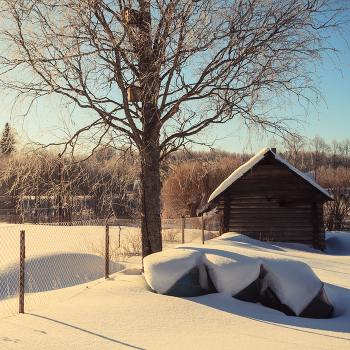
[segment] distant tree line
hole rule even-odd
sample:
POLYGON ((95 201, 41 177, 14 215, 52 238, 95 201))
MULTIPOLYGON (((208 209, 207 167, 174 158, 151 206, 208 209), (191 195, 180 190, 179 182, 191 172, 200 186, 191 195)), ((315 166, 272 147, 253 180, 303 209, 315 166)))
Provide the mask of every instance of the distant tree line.
MULTIPOLYGON (((341 141, 333 140, 328 144, 317 134, 313 139, 307 141, 301 138, 286 138, 281 142, 271 139, 269 143, 270 148, 275 147, 279 156, 301 171, 306 173, 332 195, 335 201, 326 203, 324 209, 325 223, 328 230, 340 229, 350 229, 350 223, 346 220, 350 209, 350 140, 347 138, 341 141)), ((178 217, 182 215, 194 216, 203 208, 211 193, 235 170, 251 158, 254 154, 242 154, 223 152, 197 152, 192 156, 175 158, 170 162, 172 167, 163 183, 162 193, 163 213, 164 217, 178 217)))
MULTIPOLYGON (((106 218, 110 216, 119 217, 134 217, 138 207, 138 193, 134 188, 138 178, 136 169, 138 160, 128 151, 118 152, 109 147, 100 147, 86 160, 83 156, 74 158, 66 157, 61 157, 57 151, 47 149, 32 151, 24 149, 20 152, 1 152, 0 159, 0 220, 4 221, 29 222, 63 222, 106 218)), ((1 145, 5 144, 2 137, 1 145)))
MULTIPOLYGON (((0 140, 0 216, 5 214, 15 216, 18 221, 71 221, 97 219, 104 219, 110 216, 139 219, 139 192, 138 154, 129 150, 117 151, 110 147, 100 147, 86 160, 83 156, 72 158, 59 156, 57 151, 50 149, 38 151, 23 150, 16 152, 15 134, 7 122, 0 140)), ((241 154, 213 150, 209 152, 201 151, 174 152, 164 161, 161 169, 162 179, 162 217, 167 218, 178 218, 182 216, 196 216, 206 207, 209 196, 232 172, 251 158, 254 154, 241 154)), ((336 201, 326 203, 324 209, 326 227, 330 230, 348 228, 347 216, 350 209, 350 140, 347 138, 341 141, 333 140, 328 144, 319 136, 315 136, 312 140, 307 142, 303 139, 287 138, 278 143, 273 139, 269 141, 269 146, 277 148, 277 154, 302 172, 307 173, 333 196, 336 201)))

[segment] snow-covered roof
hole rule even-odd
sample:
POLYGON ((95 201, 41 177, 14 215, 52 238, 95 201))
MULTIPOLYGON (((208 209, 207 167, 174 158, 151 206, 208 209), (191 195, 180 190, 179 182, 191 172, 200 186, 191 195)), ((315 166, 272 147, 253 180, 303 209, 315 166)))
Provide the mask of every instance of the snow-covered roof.
POLYGON ((264 158, 266 154, 270 152, 270 153, 274 155, 276 161, 280 162, 286 166, 294 173, 303 179, 308 183, 314 187, 327 197, 330 201, 334 199, 328 194, 328 192, 316 183, 309 177, 278 156, 274 153, 268 148, 264 148, 247 162, 240 167, 235 171, 225 180, 219 185, 217 189, 213 192, 209 198, 208 202, 212 201, 216 198, 235 182, 242 177, 249 171, 259 162, 264 158))

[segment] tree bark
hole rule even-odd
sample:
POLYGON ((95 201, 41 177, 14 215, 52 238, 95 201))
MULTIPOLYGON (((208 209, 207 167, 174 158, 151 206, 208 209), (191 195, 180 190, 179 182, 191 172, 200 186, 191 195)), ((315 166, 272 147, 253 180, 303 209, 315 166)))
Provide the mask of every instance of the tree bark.
POLYGON ((141 182, 140 203, 141 226, 142 246, 142 258, 148 255, 162 250, 161 222, 160 209, 160 194, 161 190, 160 173, 160 155, 159 148, 148 145, 147 150, 143 150, 141 158, 141 174, 140 178, 141 182))
POLYGON ((140 178, 141 182, 140 204, 142 247, 142 259, 150 254, 162 251, 161 221, 161 211, 160 198, 161 192, 160 169, 160 148, 159 144, 160 132, 160 115, 157 104, 159 89, 159 68, 156 62, 152 46, 150 2, 142 1, 140 4, 140 9, 141 21, 139 25, 139 39, 140 47, 138 60, 139 60, 141 99, 142 143, 138 145, 141 158, 141 174, 140 178))

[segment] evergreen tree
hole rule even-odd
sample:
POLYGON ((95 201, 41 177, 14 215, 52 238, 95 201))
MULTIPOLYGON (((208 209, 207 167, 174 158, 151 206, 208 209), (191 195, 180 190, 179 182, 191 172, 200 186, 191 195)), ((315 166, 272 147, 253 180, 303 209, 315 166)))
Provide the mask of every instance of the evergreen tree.
POLYGON ((13 132, 8 122, 7 124, 6 122, 4 130, 2 133, 2 137, 0 141, 0 146, 1 154, 5 156, 6 156, 10 155, 14 150, 15 152, 15 140, 13 132))

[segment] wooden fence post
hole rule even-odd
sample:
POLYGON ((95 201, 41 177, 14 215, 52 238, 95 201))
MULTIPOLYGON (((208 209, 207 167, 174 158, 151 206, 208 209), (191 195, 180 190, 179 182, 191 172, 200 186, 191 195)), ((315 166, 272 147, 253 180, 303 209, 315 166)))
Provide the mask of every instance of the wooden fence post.
POLYGON ((182 237, 182 244, 184 244, 184 236, 185 222, 185 218, 186 217, 182 216, 181 221, 182 237))
POLYGON ((19 313, 24 313, 24 285, 25 279, 24 281, 25 275, 25 231, 20 231, 20 254, 19 275, 19 313))
POLYGON ((107 224, 106 223, 105 241, 105 277, 106 279, 109 278, 109 225, 107 224))
POLYGON ((204 215, 202 215, 201 219, 202 217, 202 244, 204 244, 204 227, 205 229, 204 215))
POLYGON ((219 218, 219 235, 220 237, 223 233, 223 213, 218 214, 220 215, 219 218))

